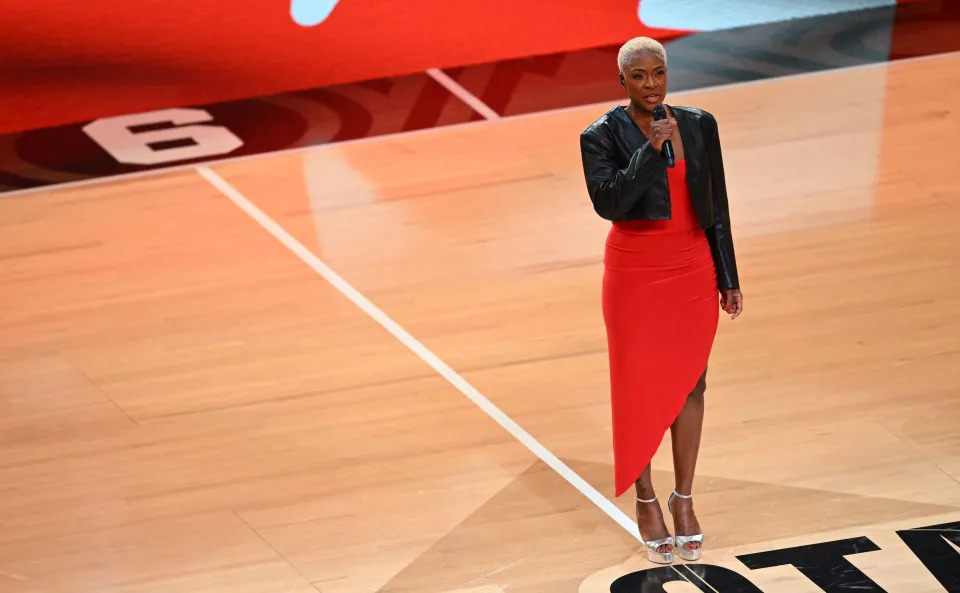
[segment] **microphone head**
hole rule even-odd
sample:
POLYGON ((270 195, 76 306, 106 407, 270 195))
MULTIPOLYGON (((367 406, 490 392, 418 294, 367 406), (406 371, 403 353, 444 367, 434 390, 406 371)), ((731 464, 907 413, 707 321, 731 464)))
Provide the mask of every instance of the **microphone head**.
POLYGON ((661 105, 656 105, 652 112, 655 120, 662 120, 667 118, 667 114, 665 108, 661 105))

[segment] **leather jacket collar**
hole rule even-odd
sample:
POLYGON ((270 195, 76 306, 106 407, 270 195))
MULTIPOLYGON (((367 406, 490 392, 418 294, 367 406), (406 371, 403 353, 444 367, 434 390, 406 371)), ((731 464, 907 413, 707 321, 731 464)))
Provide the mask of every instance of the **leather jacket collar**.
MULTIPOLYGON (((645 137, 623 106, 618 105, 604 114, 584 130, 580 136, 581 153, 585 180, 590 198, 598 215, 613 222, 643 219, 670 219, 671 210, 666 161, 645 137)), ((668 106, 677 120, 686 161, 686 176, 697 217, 711 245, 717 270, 718 283, 721 288, 739 288, 730 223, 724 171, 717 122, 710 113, 690 107, 668 106)))

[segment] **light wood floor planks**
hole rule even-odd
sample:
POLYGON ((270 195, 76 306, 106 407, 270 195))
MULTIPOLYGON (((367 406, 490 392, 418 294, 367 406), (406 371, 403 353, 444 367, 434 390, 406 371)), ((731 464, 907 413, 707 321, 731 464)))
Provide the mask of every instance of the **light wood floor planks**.
MULTIPOLYGON (((0 199, 0 592, 296 593, 561 591, 608 592, 612 579, 647 566, 636 540, 198 175, 183 171, 0 199)), ((706 108, 720 120, 746 309, 742 319, 722 322, 709 374, 707 418, 695 502, 708 539, 703 562, 739 571, 764 591, 808 593, 816 587, 791 566, 750 571, 736 555, 866 535, 882 549, 850 560, 890 592, 943 590, 894 531, 960 520, 960 148, 960 54, 674 95, 667 101, 706 108)), ((211 167, 606 496, 613 491, 605 344, 599 301, 605 223, 593 214, 583 187, 576 136, 608 106, 594 106, 220 164, 211 167)), ((655 459, 655 482, 664 497, 672 487, 669 440, 655 459)), ((632 496, 614 502, 632 516, 632 496)))

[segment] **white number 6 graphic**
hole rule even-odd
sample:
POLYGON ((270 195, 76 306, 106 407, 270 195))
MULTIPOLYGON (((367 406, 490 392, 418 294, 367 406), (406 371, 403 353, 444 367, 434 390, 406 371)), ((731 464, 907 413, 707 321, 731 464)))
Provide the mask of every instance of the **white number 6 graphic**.
POLYGON ((243 142, 225 127, 213 125, 183 125, 212 121, 212 116, 204 110, 179 108, 99 119, 83 127, 85 133, 120 163, 140 165, 155 165, 226 154, 242 146, 243 142), (166 124, 160 129, 136 132, 130 129, 136 126, 156 126, 166 124), (164 142, 175 145, 163 147, 164 142))

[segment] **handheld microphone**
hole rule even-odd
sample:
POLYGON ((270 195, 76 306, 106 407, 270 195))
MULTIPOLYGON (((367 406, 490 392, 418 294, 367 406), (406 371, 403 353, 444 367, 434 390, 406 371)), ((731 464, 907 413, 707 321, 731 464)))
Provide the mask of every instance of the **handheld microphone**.
MULTIPOLYGON (((662 145, 662 154, 666 160, 669 168, 675 167, 675 159, 671 140, 666 140, 662 145)), ((661 105, 656 105, 653 110, 653 115, 655 120, 663 120, 667 118, 667 114, 665 108, 661 105)))

